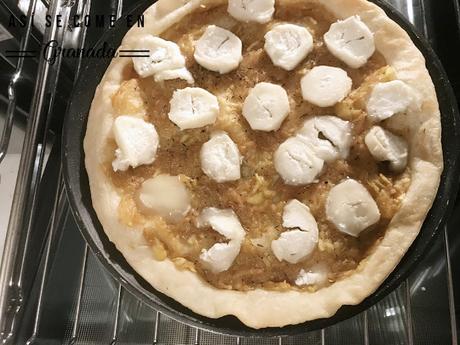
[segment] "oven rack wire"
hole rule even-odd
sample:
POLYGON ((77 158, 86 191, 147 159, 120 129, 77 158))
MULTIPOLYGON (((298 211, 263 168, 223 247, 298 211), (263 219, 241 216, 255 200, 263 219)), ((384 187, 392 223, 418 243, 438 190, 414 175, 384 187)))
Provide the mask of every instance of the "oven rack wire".
MULTIPOLYGON (((5 344, 16 344, 18 332, 26 306, 33 309, 33 328, 26 338, 26 344, 40 344, 40 327, 43 320, 44 300, 51 269, 57 248, 55 244, 61 235, 64 220, 70 217, 62 175, 60 168, 52 197, 52 210, 49 221, 43 234, 43 243, 41 261, 35 259, 35 265, 31 268, 27 265, 31 251, 31 242, 38 210, 38 194, 45 163, 45 148, 50 139, 49 131, 51 119, 57 108, 56 101, 57 85, 62 73, 63 60, 58 58, 57 64, 51 65, 40 59, 36 73, 34 93, 30 105, 26 131, 19 169, 9 221, 0 274, 0 341, 5 344), (37 277, 39 283, 38 296, 32 298, 30 272, 37 277)), ((29 0, 28 17, 20 42, 20 50, 27 50, 34 38, 32 19, 38 3, 42 2, 53 21, 51 26, 46 28, 41 41, 45 42, 56 39, 60 42, 73 41, 78 48, 85 47, 87 30, 84 25, 78 30, 66 24, 73 12, 82 16, 91 12, 92 0, 29 0), (61 15, 65 25, 58 26, 55 19, 57 15, 61 15)), ((85 243, 78 273, 78 286, 76 304, 72 309, 71 323, 67 343, 72 344, 80 344, 79 333, 89 262, 96 260, 85 243)), ((0 165, 7 152, 18 98, 17 83, 23 77, 25 58, 20 56, 15 63, 15 69, 8 86, 8 104, 5 123, 0 140, 0 165)), ((402 307, 400 321, 405 332, 401 344, 415 344, 411 300, 411 289, 414 283, 407 279, 401 287, 380 303, 391 303, 391 299, 400 299, 402 307)), ((112 281, 116 284, 115 302, 111 322, 105 325, 110 332, 110 345, 119 344, 122 305, 126 299, 133 298, 121 285, 112 281)), ((457 344, 457 339, 447 230, 445 228, 442 235, 445 256, 449 307, 449 315, 452 344, 457 344)), ((236 337, 224 340, 199 329, 187 327, 189 342, 194 345, 223 343, 227 344, 242 344, 251 343, 248 339, 236 337)), ((329 344, 331 328, 314 332, 306 339, 278 338, 264 341, 265 344, 329 344)), ((365 345, 370 344, 370 323, 375 321, 372 316, 372 308, 351 320, 358 325, 360 342, 365 345)), ((152 321, 153 334, 150 340, 152 344, 164 344, 160 337, 162 325, 170 321, 168 317, 154 310, 152 321)), ((401 7, 407 11, 406 15, 413 23, 416 19, 413 12, 415 0, 403 0, 401 7)), ((111 10, 119 17, 123 14, 123 0, 112 0, 111 10)), ((79 59, 71 77, 75 82, 78 77, 81 61, 79 59)), ((9 0, 0 0, 0 7, 11 11, 9 0)), ((426 35, 428 26, 423 21, 420 26, 426 35)), ((60 145, 56 138, 53 145, 60 145)), ((423 0, 420 4, 423 15, 423 0)))

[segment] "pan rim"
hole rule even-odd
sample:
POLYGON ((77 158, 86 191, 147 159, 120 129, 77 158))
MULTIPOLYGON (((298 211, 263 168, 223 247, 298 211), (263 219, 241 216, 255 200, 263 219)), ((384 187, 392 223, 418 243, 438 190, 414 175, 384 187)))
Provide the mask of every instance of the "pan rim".
MULTIPOLYGON (((237 321, 240 329, 218 326, 219 320, 225 320, 234 323, 236 318, 231 316, 218 319, 210 319, 194 313, 153 288, 148 289, 149 284, 126 263, 121 263, 128 266, 129 272, 117 262, 113 262, 108 254, 104 253, 105 247, 103 241, 111 242, 106 238, 96 240, 88 229, 89 223, 83 219, 82 214, 86 211, 91 218, 91 212, 75 194, 75 185, 80 185, 85 176, 78 175, 78 181, 74 181, 73 175, 75 166, 71 161, 69 153, 76 150, 82 151, 82 139, 78 149, 70 145, 71 137, 71 123, 75 100, 78 96, 78 91, 88 73, 88 62, 82 66, 81 73, 75 85, 64 122, 61 151, 64 177, 69 203, 77 225, 91 250, 116 281, 120 282, 124 288, 147 304, 171 318, 191 326, 215 333, 246 337, 279 337, 305 334, 311 331, 326 327, 354 316, 374 305, 398 287, 416 267, 425 255, 439 231, 452 211, 458 186, 454 179, 460 170, 458 155, 453 155, 445 166, 436 197, 419 234, 397 266, 376 291, 356 306, 342 306, 335 315, 329 318, 310 321, 304 323, 277 328, 252 329, 237 321), (422 230, 428 237, 420 244, 422 230), (136 279, 136 285, 127 277, 136 279), (426 223, 432 223, 429 230, 426 223), (430 214, 437 211, 435 217, 430 214), (153 294, 157 300, 151 299, 153 294)), ((445 139, 443 125, 443 152, 445 148, 444 140, 450 139, 459 148, 460 136, 459 116, 454 94, 446 74, 439 59, 425 38, 418 34, 416 29, 396 9, 381 0, 371 0, 384 10, 386 14, 406 31, 427 61, 427 67, 434 82, 440 107, 449 109, 447 116, 452 117, 454 124, 453 136, 445 139)), ((109 39, 111 34, 120 34, 124 36, 123 28, 118 21, 115 27, 105 32, 95 45, 96 48, 109 39)), ((128 13, 143 12, 153 2, 145 0, 128 13)), ((87 114, 81 120, 81 130, 78 134, 84 134, 86 130, 87 114)), ((85 155, 81 154, 78 166, 78 170, 85 164, 81 161, 85 155)), ((92 96, 89 100, 88 110, 92 100, 92 96)), ((83 175, 87 174, 83 166, 83 175)), ((91 74, 96 74, 93 67, 91 74)), ((89 186, 85 187, 89 193, 89 186)), ((105 73, 105 67, 101 74, 105 73)))

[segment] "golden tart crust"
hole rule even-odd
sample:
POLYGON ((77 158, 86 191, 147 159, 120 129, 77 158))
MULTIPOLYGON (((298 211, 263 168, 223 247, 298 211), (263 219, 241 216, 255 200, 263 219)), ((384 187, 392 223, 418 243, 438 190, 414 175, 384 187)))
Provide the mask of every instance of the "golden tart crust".
POLYGON ((135 270, 155 287, 196 312, 209 317, 233 314, 250 327, 282 326, 333 315, 343 304, 356 304, 373 292, 397 264, 415 238, 436 193, 442 168, 441 135, 439 113, 435 92, 421 55, 404 31, 387 17, 380 8, 364 0, 278 1, 274 21, 264 25, 237 23, 231 30, 243 40, 243 61, 238 70, 222 76, 205 70, 194 62, 192 42, 199 37, 209 22, 230 25, 224 1, 159 1, 145 12, 147 28, 132 28, 126 36, 121 47, 129 47, 137 36, 148 32, 178 43, 198 86, 206 89, 220 98, 221 112, 215 126, 180 132, 167 118, 170 97, 175 89, 187 86, 183 81, 168 81, 161 87, 150 78, 139 80, 128 59, 114 59, 96 92, 90 112, 85 143, 85 162, 89 177, 93 204, 105 231, 135 270), (143 214, 136 205, 135 194, 141 182, 159 172, 178 175, 192 192, 192 208, 198 211, 205 207, 232 207, 248 233, 240 253, 229 271, 214 274, 203 269, 197 259, 200 251, 223 239, 213 230, 197 229, 193 220, 197 214, 193 211, 179 224, 167 224, 160 218, 143 214), (353 144, 349 158, 328 164, 318 183, 299 188, 284 185, 275 172, 271 160, 276 147, 295 132, 308 116, 334 114, 353 122, 353 144), (375 82, 402 79, 423 95, 424 102, 420 110, 398 115, 385 123, 387 127, 406 138, 410 145, 409 165, 403 174, 390 174, 373 161, 362 140, 371 125, 365 117, 365 100, 375 82), (339 233, 324 215, 324 201, 330 188, 346 177, 353 177, 365 185, 376 201, 382 214, 381 221, 358 239, 339 233), (295 265, 277 261, 264 244, 279 235, 283 205, 294 197, 308 205, 318 222, 320 237, 318 248, 310 259, 295 265), (110 165, 115 147, 111 127, 114 117, 126 113, 136 114, 155 124, 162 140, 156 161, 151 165, 114 173, 110 165), (363 68, 356 70, 348 68, 328 52, 321 38, 333 21, 357 13, 374 33, 377 51, 363 68), (253 132, 239 113, 249 88, 261 81, 276 82, 285 88, 290 97, 291 112, 279 131, 272 133, 253 132), (277 21, 288 21, 306 26, 314 36, 315 48, 299 67, 290 72, 274 67, 263 49, 263 34, 277 21), (217 184, 201 173, 198 156, 201 144, 209 139, 210 130, 226 130, 238 146, 245 159, 242 169, 243 178, 235 183, 217 184), (333 108, 319 108, 302 101, 300 93, 300 79, 307 70, 319 63, 344 68, 353 80, 353 93, 333 108), (293 282, 300 269, 309 267, 317 262, 326 263, 331 270, 327 287, 297 288, 293 282))

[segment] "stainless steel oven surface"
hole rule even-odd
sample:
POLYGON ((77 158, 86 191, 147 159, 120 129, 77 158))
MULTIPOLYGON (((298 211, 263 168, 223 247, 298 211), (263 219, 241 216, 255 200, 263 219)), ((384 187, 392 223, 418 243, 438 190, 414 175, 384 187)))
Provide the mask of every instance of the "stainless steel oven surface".
MULTIPOLYGON (((0 274, 0 340, 6 344, 160 344, 165 345, 194 344, 274 344, 294 345, 333 344, 368 345, 457 344, 456 310, 460 310, 460 264, 460 205, 456 206, 452 216, 436 237, 429 251, 411 275, 397 289, 375 305, 356 316, 327 328, 294 337, 255 338, 224 336, 185 325, 166 316, 144 304, 115 281, 93 254, 83 239, 71 214, 63 181, 60 156, 62 123, 73 87, 80 71, 81 59, 58 57, 53 64, 45 63, 39 54, 43 43, 55 40, 63 47, 79 48, 92 46, 108 28, 108 21, 101 27, 81 25, 77 18, 99 14, 120 17, 139 2, 122 0, 0 0, 0 249, 3 253, 0 274)), ((425 36, 435 49, 443 63, 458 99, 460 95, 460 71, 459 67, 460 23, 458 0, 385 0, 413 23, 421 35, 425 36)))

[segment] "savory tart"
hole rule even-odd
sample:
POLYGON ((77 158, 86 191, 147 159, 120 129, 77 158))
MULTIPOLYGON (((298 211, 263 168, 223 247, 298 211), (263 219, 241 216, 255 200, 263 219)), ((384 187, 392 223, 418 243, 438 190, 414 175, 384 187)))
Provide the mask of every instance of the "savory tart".
POLYGON ((251 328, 278 327, 331 316, 343 305, 354 305, 370 295, 394 269, 417 235, 436 194, 442 170, 441 124, 436 94, 423 57, 404 30, 386 16, 378 6, 364 0, 159 0, 145 12, 145 28, 131 28, 119 49, 144 50, 144 57, 114 58, 96 91, 89 115, 84 147, 93 205, 107 235, 134 269, 154 287, 197 313, 212 318, 233 314, 251 328))

